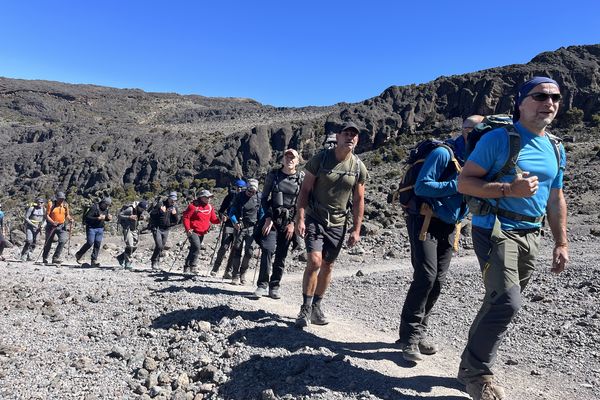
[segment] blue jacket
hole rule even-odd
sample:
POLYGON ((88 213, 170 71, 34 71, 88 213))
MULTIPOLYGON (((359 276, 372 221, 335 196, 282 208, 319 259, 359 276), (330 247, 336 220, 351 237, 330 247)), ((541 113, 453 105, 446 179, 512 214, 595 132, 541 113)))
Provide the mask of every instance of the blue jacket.
POLYGON ((458 172, 454 171, 447 177, 442 176, 452 162, 452 157, 449 151, 445 148, 440 146, 432 151, 426 158, 417 178, 415 185, 415 194, 427 203, 431 205, 436 217, 449 224, 455 224, 464 218, 468 212, 468 208, 466 204, 463 200, 463 196, 457 190, 457 182, 458 172), (445 180, 440 181, 441 177, 445 180))

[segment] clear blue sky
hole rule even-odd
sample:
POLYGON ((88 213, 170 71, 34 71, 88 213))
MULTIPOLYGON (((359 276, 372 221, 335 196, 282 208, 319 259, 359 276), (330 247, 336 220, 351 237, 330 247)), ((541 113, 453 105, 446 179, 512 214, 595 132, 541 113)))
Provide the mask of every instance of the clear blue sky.
POLYGON ((377 1, 326 1, 226 1, 151 1, 104 0, 98 1, 0 0, 0 77, 40 79, 187 94, 253 98, 265 104, 280 106, 326 105, 342 101, 356 102, 378 95, 389 86, 426 82, 442 75, 462 74, 492 67, 527 62, 538 53, 571 45, 600 43, 600 1, 527 1, 377 1))

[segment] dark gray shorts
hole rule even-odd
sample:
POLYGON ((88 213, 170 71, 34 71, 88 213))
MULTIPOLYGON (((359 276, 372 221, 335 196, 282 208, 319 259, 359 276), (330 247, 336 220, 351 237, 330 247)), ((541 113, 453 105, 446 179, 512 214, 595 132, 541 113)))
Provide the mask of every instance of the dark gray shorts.
POLYGON ((324 260, 327 262, 333 262, 337 258, 342 247, 346 231, 346 225, 335 227, 330 227, 326 228, 315 219, 307 215, 305 222, 305 244, 307 253, 316 252, 321 252, 324 260))

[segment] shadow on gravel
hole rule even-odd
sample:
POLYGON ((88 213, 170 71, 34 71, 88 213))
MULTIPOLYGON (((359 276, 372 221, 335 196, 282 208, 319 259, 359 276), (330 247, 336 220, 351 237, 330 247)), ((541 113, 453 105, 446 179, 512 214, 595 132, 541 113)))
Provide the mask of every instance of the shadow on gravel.
MULTIPOLYGON (((303 396, 323 396, 319 398, 328 398, 327 393, 336 392, 335 399, 340 397, 347 399, 369 398, 368 394, 374 395, 380 398, 411 400, 423 399, 423 393, 430 393, 433 387, 442 387, 455 388, 456 382, 454 378, 439 377, 427 375, 403 378, 392 377, 353 365, 346 359, 319 354, 298 354, 274 358, 255 356, 233 368, 228 381, 220 387, 219 395, 227 399, 260 399, 263 390, 270 389, 278 396, 290 395, 294 397, 303 396)), ((426 398, 442 400, 463 400, 469 397, 450 395, 434 396, 430 395, 426 398)))
POLYGON ((214 325, 222 325, 226 323, 226 319, 240 318, 248 321, 264 323, 274 321, 284 323, 290 323, 276 314, 265 312, 264 310, 250 311, 236 310, 224 305, 215 307, 179 310, 167 313, 153 320, 151 327, 155 329, 168 329, 175 326, 188 326, 193 321, 207 321, 214 325))
POLYGON ((185 292, 202 295, 227 295, 241 297, 249 296, 253 292, 242 292, 234 290, 230 290, 222 288, 206 286, 183 287, 179 286, 171 286, 155 291, 157 293, 176 293, 184 291, 185 292))

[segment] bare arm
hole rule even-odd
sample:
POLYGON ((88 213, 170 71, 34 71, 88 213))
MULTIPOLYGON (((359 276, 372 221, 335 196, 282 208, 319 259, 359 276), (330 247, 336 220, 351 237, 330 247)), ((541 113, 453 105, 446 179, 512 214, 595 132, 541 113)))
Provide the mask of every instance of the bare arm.
POLYGON ((357 243, 360 239, 360 231, 364 215, 364 201, 365 183, 358 183, 355 188, 353 195, 353 207, 352 211, 353 215, 353 227, 348 238, 347 243, 348 246, 351 247, 357 243))
POLYGON ((315 175, 314 175, 309 172, 305 172, 305 176, 297 199, 297 207, 295 228, 296 232, 300 237, 304 237, 305 233, 305 210, 308 204, 309 197, 314 185, 316 179, 315 175))
POLYGON ((477 164, 471 161, 467 161, 458 178, 458 191, 463 194, 484 198, 519 197, 531 197, 537 192, 538 184, 538 180, 537 176, 529 176, 528 171, 521 174, 517 174, 512 182, 487 182, 484 178, 488 172, 477 164))
POLYGON ((548 221, 555 243, 553 251, 552 272, 559 273, 563 271, 566 265, 569 260, 566 228, 567 220, 567 212, 566 203, 562 189, 552 189, 550 195, 547 206, 547 213, 548 221))

